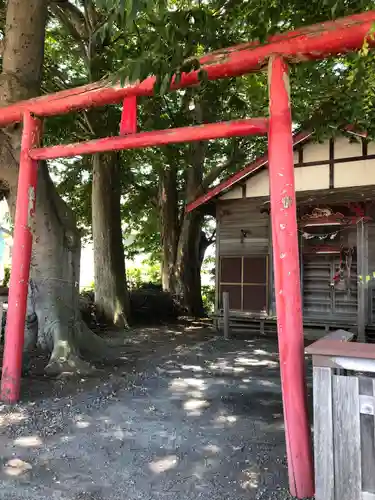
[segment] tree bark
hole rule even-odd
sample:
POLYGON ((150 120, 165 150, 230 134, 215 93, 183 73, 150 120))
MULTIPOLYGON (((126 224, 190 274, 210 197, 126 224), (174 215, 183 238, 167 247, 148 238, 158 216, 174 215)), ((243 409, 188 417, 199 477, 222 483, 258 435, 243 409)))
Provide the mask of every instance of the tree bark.
MULTIPOLYGON (((121 219, 121 199, 120 156, 118 152, 94 155, 92 159, 93 168, 92 187, 92 228, 94 252, 94 259, 95 305, 100 315, 108 322, 120 328, 127 328, 130 315, 130 301, 127 287, 126 270, 121 219)), ((105 47, 98 37, 93 37, 92 32, 87 39, 91 40, 87 48, 88 58, 89 80, 96 81, 112 71, 111 60, 105 47), (95 38, 96 44, 91 42, 95 38), (102 57, 97 55, 102 53, 102 57)), ((110 119, 109 110, 92 110, 90 114, 93 129, 98 137, 105 131, 105 135, 117 134, 119 124, 110 119)), ((99 15, 97 18, 98 25, 93 25, 90 30, 95 31, 100 23, 99 15)))
POLYGON ((201 256, 201 246, 202 218, 200 214, 193 212, 185 215, 181 232, 179 246, 179 262, 178 269, 184 303, 189 315, 196 317, 203 317, 205 314, 201 292, 201 267, 202 263, 201 256))
POLYGON ((161 266, 162 272, 162 285, 164 290, 174 294, 178 294, 177 255, 179 235, 178 218, 178 204, 177 181, 177 166, 168 166, 160 173, 159 200, 160 229, 162 248, 162 262, 161 266))
POLYGON ((202 230, 202 216, 197 213, 183 214, 181 227, 178 218, 178 199, 177 186, 175 182, 176 172, 165 170, 160 177, 161 188, 159 197, 160 215, 160 228, 162 243, 162 275, 163 289, 175 295, 180 295, 188 314, 195 317, 201 317, 205 314, 201 293, 201 269, 205 251, 209 244, 202 230))
MULTIPOLYGON (((100 315, 108 322, 122 328, 127 327, 127 321, 129 314, 129 299, 127 287, 124 250, 122 238, 121 217, 121 188, 119 167, 120 157, 117 152, 92 156, 93 171, 92 186, 92 227, 94 250, 95 304, 100 315)), ((92 81, 98 81, 113 70, 113 61, 114 53, 106 47, 107 40, 101 40, 95 33, 103 22, 103 14, 96 10, 94 3, 90 2, 84 2, 84 14, 75 6, 73 1, 51 3, 52 11, 73 36, 80 48, 80 54, 86 68, 88 79, 92 81)), ((92 109, 87 115, 91 132, 96 136, 117 134, 118 123, 110 119, 112 111, 92 109)))
MULTIPOLYGON (((199 212, 185 213, 185 210, 182 217, 181 230, 179 239, 178 260, 177 266, 184 304, 190 316, 199 317, 205 316, 201 292, 201 238, 203 217, 199 212)), ((198 142, 191 145, 191 162, 186 173, 186 202, 193 201, 201 188, 203 176, 203 169, 206 151, 206 144, 202 142, 198 142)), ((203 122, 201 103, 196 103, 195 111, 199 122, 203 122)))
MULTIPOLYGON (((202 216, 196 212, 189 214, 185 214, 185 201, 193 201, 202 188, 203 170, 206 151, 206 144, 202 142, 196 142, 190 146, 190 160, 185 173, 185 193, 186 197, 183 201, 182 206, 179 202, 179 188, 177 180, 178 167, 175 163, 175 156, 171 154, 171 159, 160 174, 159 205, 161 238, 162 242, 162 272, 163 288, 175 294, 180 295, 188 314, 195 317, 201 317, 205 314, 201 293, 201 283, 202 247, 201 243, 202 223, 202 216)), ((193 115, 194 123, 203 123, 202 103, 196 100, 193 115)), ((191 115, 188 105, 191 99, 188 95, 185 104, 187 115, 191 115)), ((166 155, 168 159, 168 149, 166 155)))
MULTIPOLYGON (((196 317, 200 317, 204 316, 204 310, 201 291, 201 256, 200 247, 203 218, 199 212, 196 211, 188 214, 184 213, 179 246, 179 273, 183 291, 184 301, 190 315, 196 317)), ((202 142, 191 144, 190 149, 191 162, 186 174, 186 201, 190 202, 195 199, 202 186, 204 165, 207 148, 207 143, 202 142)), ((194 118, 197 123, 202 123, 204 119, 204 102, 198 99, 195 100, 194 118)))
POLYGON ((107 320, 120 327, 127 327, 127 318, 129 314, 129 305, 126 281, 126 275, 121 223, 120 202, 121 194, 119 172, 119 153, 106 153, 93 156, 92 207, 92 225, 94 249, 95 289, 95 301, 99 313, 107 320))
MULTIPOLYGON (((81 359, 80 355, 98 354, 104 347, 103 342, 82 323, 79 313, 78 300, 79 267, 80 255, 80 238, 72 212, 58 194, 50 178, 46 164, 42 162, 39 166, 33 248, 30 276, 28 307, 25 332, 25 348, 30 349, 37 343, 52 354, 47 368, 49 372, 74 371, 87 372, 91 367, 81 359)), ((44 36, 47 13, 47 0, 8 0, 5 35, 5 47, 2 72, 0 79, 0 102, 2 106, 20 99, 26 99, 39 94, 44 51, 44 36)), ((21 134, 19 126, 12 126, 0 132, 0 187, 2 195, 6 196, 13 218, 17 193, 18 167, 21 134)))
MULTIPOLYGON (((82 323, 79 311, 79 277, 81 240, 73 213, 59 195, 49 175, 47 166, 43 161, 39 166, 34 234, 34 241, 30 273, 29 299, 25 333, 25 350, 33 348, 36 344, 52 354, 46 370, 49 374, 77 371, 84 374, 90 371, 90 366, 82 360, 80 356, 87 356, 91 359, 99 359, 105 344, 82 323)), ((14 207, 16 196, 16 189, 10 189, 7 195, 8 203, 14 207)))

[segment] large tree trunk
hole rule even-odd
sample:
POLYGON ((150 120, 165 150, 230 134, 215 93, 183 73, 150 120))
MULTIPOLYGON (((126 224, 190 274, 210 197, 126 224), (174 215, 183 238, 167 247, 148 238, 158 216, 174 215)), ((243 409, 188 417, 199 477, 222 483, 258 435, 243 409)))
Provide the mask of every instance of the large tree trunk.
MULTIPOLYGON (((179 242, 178 257, 178 264, 179 280, 181 285, 184 304, 189 314, 195 317, 202 317, 204 314, 204 310, 201 292, 201 238, 203 217, 199 212, 195 211, 183 215, 182 220, 179 242)), ((190 202, 194 200, 199 192, 202 184, 204 163, 207 145, 203 142, 198 142, 191 145, 190 149, 191 153, 191 164, 188 168, 186 174, 186 201, 190 202)), ((195 118, 198 123, 202 123, 203 119, 202 102, 195 102, 195 118)))
MULTIPOLYGON (((87 329, 81 320, 79 310, 79 276, 81 241, 73 213, 58 194, 50 178, 46 164, 42 162, 39 167, 34 234, 34 242, 30 272, 30 280, 28 309, 26 325, 25 350, 32 348, 37 344, 52 354, 46 370, 51 374, 72 371, 86 372, 90 370, 90 366, 81 360, 81 355, 97 359, 101 357, 102 341, 87 329)), ((10 188, 7 194, 8 203, 14 208, 16 196, 16 189, 10 188)), ((1 177, 8 178, 6 173, 1 177)))
MULTIPOLYGON (((34 240, 30 279, 25 348, 30 348, 37 343, 51 353, 49 371, 55 373, 63 371, 87 371, 90 367, 80 359, 79 355, 98 353, 103 349, 103 343, 80 320, 78 305, 78 291, 80 248, 80 238, 72 212, 59 196, 49 176, 46 164, 41 163, 39 167, 34 234, 34 240)), ((44 34, 47 11, 47 0, 8 0, 5 39, 5 49, 3 57, 3 70, 0 83, 0 101, 2 106, 14 101, 38 95, 43 60, 44 34)), ((21 132, 19 127, 11 127, 0 133, 0 185, 2 194, 7 198, 12 216, 14 216, 17 192, 18 164, 21 132)))
POLYGON ((201 269, 202 261, 201 257, 202 219, 201 215, 193 212, 185 215, 180 236, 179 249, 179 263, 178 268, 184 304, 189 314, 194 317, 203 317, 205 314, 201 292, 201 269))
POLYGON ((171 166, 164 169, 160 174, 159 187, 159 203, 160 225, 160 230, 162 246, 162 261, 161 265, 162 275, 162 285, 164 290, 174 294, 178 293, 177 259, 178 241, 179 237, 178 230, 178 205, 177 182, 177 167, 171 166))
POLYGON ((92 225, 94 248, 95 285, 95 302, 99 312, 105 319, 120 327, 126 327, 129 310, 129 305, 126 281, 126 275, 121 223, 120 200, 121 192, 119 174, 119 153, 106 153, 93 156, 92 207, 92 225))
MULTIPOLYGON (((202 216, 199 212, 195 211, 189 214, 184 213, 182 218, 181 229, 179 240, 178 257, 178 268, 179 278, 185 307, 190 315, 196 317, 202 317, 204 314, 204 310, 201 292, 201 250, 202 216)), ((206 143, 198 142, 191 146, 191 164, 186 173, 186 201, 189 202, 194 200, 201 187, 203 175, 203 168, 206 150, 206 143)), ((201 109, 200 103, 196 103, 196 113, 198 113, 198 122, 202 122, 201 109)))
MULTIPOLYGON (((94 249, 95 299, 95 304, 100 315, 108 322, 120 328, 127 328, 130 311, 130 304, 127 286, 125 259, 121 218, 121 202, 120 155, 117 151, 93 155, 92 160, 93 166, 92 189, 92 229, 94 249)), ((111 71, 111 60, 105 46, 97 36, 92 35, 87 50, 89 54, 89 77, 91 81, 98 81, 111 71), (96 43, 91 43, 94 38, 96 43)), ((97 135, 109 135, 117 133, 118 124, 109 116, 110 111, 97 110, 93 109, 90 114, 92 126, 97 135)), ((92 25, 92 30, 96 31, 99 25, 92 25)), ((101 24, 100 16, 95 16, 99 24, 101 24)))
MULTIPOLYGON (((93 155, 92 160, 93 171, 92 190, 92 227, 94 247, 95 301, 99 314, 108 322, 112 323, 121 328, 127 327, 127 321, 129 310, 129 301, 126 280, 124 249, 122 239, 121 219, 119 161, 121 157, 116 153, 93 155)), ((109 49, 110 41, 97 36, 97 31, 103 24, 104 12, 99 11, 93 2, 82 2, 82 15, 75 15, 74 1, 52 3, 51 9, 60 21, 66 27, 68 32, 75 34, 75 38, 79 40, 82 61, 87 71, 89 81, 98 81, 112 71, 114 54, 113 50, 109 49)), ((111 111, 92 109, 87 115, 90 132, 97 136, 108 135, 117 131, 118 125, 111 117, 111 111)))

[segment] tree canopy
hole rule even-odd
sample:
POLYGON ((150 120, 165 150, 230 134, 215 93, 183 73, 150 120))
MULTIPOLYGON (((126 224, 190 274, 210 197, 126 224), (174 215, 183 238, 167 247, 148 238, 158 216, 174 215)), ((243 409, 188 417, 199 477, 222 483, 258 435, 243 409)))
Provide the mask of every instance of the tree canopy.
MULTIPOLYGON (((43 91, 50 92, 102 78, 119 79, 121 83, 141 80, 152 74, 157 76, 154 98, 138 98, 138 130, 154 130, 241 118, 267 115, 267 75, 262 72, 235 79, 208 82, 202 69, 199 86, 168 94, 171 77, 193 69, 199 69, 199 55, 249 40, 264 42, 268 35, 374 8, 375 1, 321 0, 309 3, 298 0, 274 0, 241 2, 236 0, 162 0, 56 0, 51 2, 49 20, 47 25, 43 91)), ((175 276, 178 270, 184 227, 188 224, 184 209, 186 202, 206 191, 210 186, 252 160, 266 149, 266 139, 253 137, 121 152, 118 158, 123 237, 136 233, 136 238, 126 252, 128 256, 145 251, 162 260, 175 276), (172 255, 165 255, 172 249, 172 255)), ((296 128, 314 127, 320 138, 349 123, 374 135, 374 85, 372 75, 374 56, 365 44, 360 52, 316 62, 309 62, 291 66, 291 80, 293 115, 296 128)), ((46 141, 51 143, 89 139, 94 137, 118 134, 121 106, 111 106, 99 111, 77 113, 47 120, 46 141)), ((91 197, 92 163, 87 157, 51 164, 51 170, 58 174, 58 189, 74 209, 89 238, 93 209, 91 197)), ((195 230, 205 235, 205 219, 201 219, 195 230)), ((165 286, 176 292, 170 276, 165 278, 165 286)))

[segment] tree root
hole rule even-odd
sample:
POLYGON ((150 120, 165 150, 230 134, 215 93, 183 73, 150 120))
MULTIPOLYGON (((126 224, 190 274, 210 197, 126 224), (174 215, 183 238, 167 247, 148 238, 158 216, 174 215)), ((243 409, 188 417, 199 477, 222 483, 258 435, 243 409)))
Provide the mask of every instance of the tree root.
POLYGON ((115 343, 108 339, 104 339, 95 334, 83 321, 81 321, 78 328, 77 343, 77 347, 81 355, 86 359, 88 359, 93 362, 113 362, 121 358, 121 353, 119 356, 119 350, 120 346, 117 339, 115 343))
MULTIPOLYGON (((90 363, 107 364, 116 365, 126 361, 122 356, 122 351, 125 346, 123 339, 106 339, 97 335, 80 319, 71 330, 64 328, 60 328, 59 320, 49 324, 49 336, 53 341, 53 348, 49 362, 45 368, 46 375, 53 377, 68 375, 81 375, 88 376, 97 373, 97 369, 90 363)), ((25 360, 27 357, 27 353, 25 353, 25 360)))
POLYGON ((87 376, 95 374, 97 370, 92 366, 88 363, 77 356, 72 354, 67 358, 61 358, 57 359, 52 357, 45 369, 45 373, 49 376, 53 377, 71 375, 82 375, 87 376))

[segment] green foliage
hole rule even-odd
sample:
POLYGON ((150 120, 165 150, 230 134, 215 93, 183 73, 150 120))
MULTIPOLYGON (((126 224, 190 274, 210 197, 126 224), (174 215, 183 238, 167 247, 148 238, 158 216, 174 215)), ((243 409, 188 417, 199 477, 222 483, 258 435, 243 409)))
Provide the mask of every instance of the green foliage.
POLYGON ((127 280, 128 286, 130 289, 139 288, 143 282, 142 277, 142 272, 141 268, 129 267, 127 269, 127 280))
POLYGON ((204 308, 207 314, 209 314, 213 313, 215 305, 215 286, 213 285, 202 285, 202 296, 204 308))
POLYGON ((127 276, 128 287, 131 289, 136 289, 148 284, 157 285, 161 285, 161 279, 160 264, 156 263, 146 259, 140 267, 128 267, 126 272, 127 276))
POLYGON ((88 286, 84 287, 83 287, 81 291, 84 292, 93 292, 95 289, 95 284, 93 280, 88 286))
POLYGON ((205 258, 202 267, 202 273, 207 275, 213 280, 215 277, 215 270, 216 260, 214 256, 210 256, 205 258))
MULTIPOLYGON (((71 0, 70 4, 78 7, 78 12, 61 14, 64 2, 51 2, 51 10, 55 17, 49 23, 46 39, 45 91, 58 90, 108 76, 112 79, 119 78, 122 84, 143 79, 152 74, 156 74, 155 97, 138 99, 139 130, 156 130, 247 117, 266 116, 268 111, 267 80, 265 73, 207 83, 202 71, 200 86, 167 94, 173 73, 179 79, 181 72, 199 68, 198 58, 204 53, 250 40, 264 41, 268 35, 333 18, 375 8, 375 0, 317 0, 313 2, 298 0, 208 0, 204 2, 192 0, 89 0, 71 0)), ((126 248, 127 258, 146 251, 158 262, 161 253, 160 236, 161 223, 160 214, 162 180, 167 172, 175 172, 174 181, 168 194, 173 199, 177 230, 181 229, 186 201, 200 194, 210 186, 264 152, 266 145, 265 138, 243 138, 239 139, 211 141, 205 144, 186 144, 121 152, 122 213, 124 224, 124 238, 136 235, 134 242, 126 248), (197 187, 193 193, 188 191, 193 177, 197 187)), ((333 130, 349 123, 368 131, 371 137, 375 137, 375 81, 373 77, 374 53, 364 44, 361 51, 341 57, 291 66, 291 83, 294 124, 299 128, 314 127, 320 137, 331 134, 333 130)), ((95 136, 117 134, 121 107, 112 106, 97 113, 81 112, 46 121, 46 143, 91 139, 95 136)), ((87 157, 51 166, 59 170, 59 190, 75 209, 82 227, 87 228, 91 223, 91 165, 87 157)), ((128 269, 129 280, 137 283, 141 279, 138 270, 128 269)))
POLYGON ((202 293, 202 297, 204 308, 207 314, 210 314, 214 312, 215 304, 215 286, 214 282, 216 269, 215 270, 216 260, 214 256, 209 256, 204 259, 202 267, 202 275, 209 277, 211 283, 207 284, 202 284, 201 289, 202 293))
POLYGON ((161 284, 161 272, 160 263, 158 262, 149 262, 147 271, 149 282, 155 284, 161 284))
POLYGON ((10 266, 4 266, 4 278, 2 284, 3 287, 8 287, 9 285, 11 269, 10 266))

